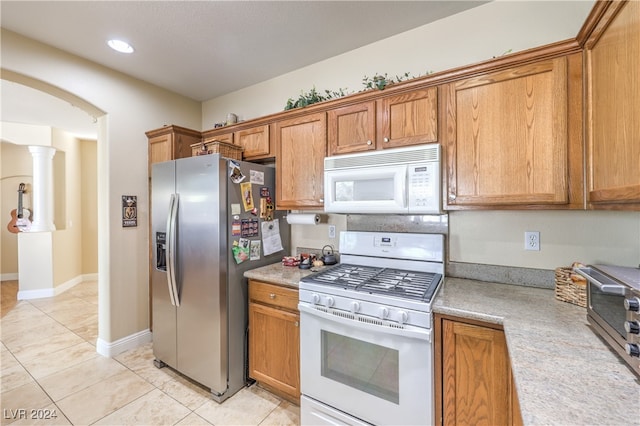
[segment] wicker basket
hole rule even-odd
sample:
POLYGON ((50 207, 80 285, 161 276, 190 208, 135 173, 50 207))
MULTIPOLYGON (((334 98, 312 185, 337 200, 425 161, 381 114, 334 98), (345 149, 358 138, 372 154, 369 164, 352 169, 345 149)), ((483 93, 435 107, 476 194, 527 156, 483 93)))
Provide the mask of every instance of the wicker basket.
POLYGON ((239 160, 242 160, 242 156, 243 148, 239 146, 216 140, 204 142, 190 145, 192 150, 192 156, 220 153, 222 157, 239 160))
POLYGON ((575 274, 572 267, 560 267, 555 269, 555 293, 556 299, 583 307, 586 307, 587 302, 586 298, 586 280, 582 277, 575 274))

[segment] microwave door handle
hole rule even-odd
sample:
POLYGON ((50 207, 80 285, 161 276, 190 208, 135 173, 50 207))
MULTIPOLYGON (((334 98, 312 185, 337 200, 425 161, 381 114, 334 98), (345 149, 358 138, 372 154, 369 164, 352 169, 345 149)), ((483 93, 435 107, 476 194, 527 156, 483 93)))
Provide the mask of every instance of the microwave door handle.
POLYGON ((576 271, 581 275, 585 277, 588 281, 596 286, 600 291, 604 293, 624 296, 626 293, 626 287, 622 285, 614 284, 604 284, 592 277, 588 274, 580 271, 576 271))
POLYGON ((409 176, 408 168, 409 167, 405 166, 403 168, 403 172, 404 176, 403 177, 400 181, 401 186, 400 191, 402 207, 407 209, 408 205, 408 200, 407 191, 409 176))

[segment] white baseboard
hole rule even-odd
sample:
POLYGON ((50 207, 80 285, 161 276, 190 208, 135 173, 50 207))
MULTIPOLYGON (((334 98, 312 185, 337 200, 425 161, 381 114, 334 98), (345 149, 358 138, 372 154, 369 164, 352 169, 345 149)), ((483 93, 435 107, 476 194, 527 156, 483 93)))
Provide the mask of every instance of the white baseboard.
POLYGON ((19 275, 17 274, 19 273, 6 273, 4 274, 0 274, 0 281, 3 281, 18 280, 19 275))
POLYGON ((114 357, 126 351, 148 343, 152 341, 152 332, 147 328, 146 330, 141 331, 120 339, 114 342, 107 342, 100 338, 97 338, 96 349, 99 354, 108 357, 114 357))
POLYGON ((56 296, 66 291, 83 282, 90 281, 97 281, 99 275, 97 274, 88 274, 80 275, 53 288, 30 290, 19 290, 17 296, 17 300, 24 300, 46 298, 56 296))
POLYGON ((55 288, 47 288, 49 289, 25 290, 19 290, 17 294, 17 300, 29 300, 34 299, 47 298, 52 297, 56 295, 55 288))

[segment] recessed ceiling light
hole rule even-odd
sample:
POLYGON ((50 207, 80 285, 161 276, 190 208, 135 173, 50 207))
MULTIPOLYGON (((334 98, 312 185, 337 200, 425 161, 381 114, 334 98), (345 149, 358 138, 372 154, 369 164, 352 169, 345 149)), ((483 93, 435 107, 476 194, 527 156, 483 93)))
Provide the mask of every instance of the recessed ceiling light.
POLYGON ((119 52, 124 53, 131 53, 134 51, 133 47, 126 42, 121 40, 113 39, 109 40, 108 40, 107 44, 113 49, 119 52))

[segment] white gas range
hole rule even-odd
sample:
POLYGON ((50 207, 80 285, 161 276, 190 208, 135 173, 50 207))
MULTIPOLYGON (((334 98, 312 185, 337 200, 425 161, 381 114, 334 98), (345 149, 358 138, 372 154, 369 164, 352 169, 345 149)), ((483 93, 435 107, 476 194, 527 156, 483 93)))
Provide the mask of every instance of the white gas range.
POLYGON ((444 272, 444 237, 440 234, 418 234, 375 232, 342 232, 340 238, 341 264, 304 278, 299 284, 301 325, 301 424, 433 424, 433 384, 432 303, 443 280, 444 272))

